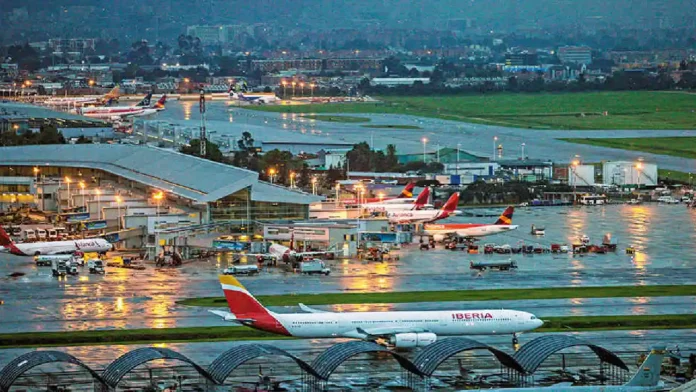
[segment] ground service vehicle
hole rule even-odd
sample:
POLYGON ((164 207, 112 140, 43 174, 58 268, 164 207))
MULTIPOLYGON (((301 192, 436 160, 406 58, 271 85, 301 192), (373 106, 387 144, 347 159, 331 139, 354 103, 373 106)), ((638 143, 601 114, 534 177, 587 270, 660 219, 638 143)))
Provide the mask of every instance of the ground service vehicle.
POLYGON ((52 266, 53 260, 57 261, 72 262, 75 256, 69 255, 39 255, 34 257, 37 266, 52 266))
POLYGON ((53 276, 66 276, 67 274, 67 269, 66 262, 62 260, 52 260, 52 272, 53 276))
POLYGON ((89 273, 94 274, 105 274, 104 264, 102 260, 100 259, 90 259, 87 264, 89 269, 89 273))
POLYGON ((299 271, 304 274, 319 274, 330 275, 330 268, 327 267, 324 261, 320 260, 308 260, 300 262, 299 267, 299 271))
POLYGON ((476 270, 483 271, 487 269, 496 269, 502 271, 507 271, 511 269, 517 269, 518 267, 516 262, 511 260, 506 261, 490 261, 470 262, 470 268, 476 270))
POLYGON ((257 265, 238 265, 223 269, 223 275, 235 275, 239 274, 244 275, 253 275, 259 273, 259 269, 257 265))

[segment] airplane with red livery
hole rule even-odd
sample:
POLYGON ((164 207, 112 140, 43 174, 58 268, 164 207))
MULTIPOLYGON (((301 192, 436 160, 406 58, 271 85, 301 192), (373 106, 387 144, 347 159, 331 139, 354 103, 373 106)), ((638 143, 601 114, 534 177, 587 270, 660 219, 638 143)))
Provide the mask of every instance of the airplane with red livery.
MULTIPOLYGON (((413 195, 413 191, 415 187, 415 182, 409 182, 397 197, 375 198, 368 198, 359 200, 363 203, 396 203, 413 202, 417 199, 413 195)), ((349 205, 358 204, 358 199, 342 199, 341 202, 345 205, 349 205)))
POLYGON ((165 109, 166 95, 163 95, 153 106, 149 106, 149 100, 147 97, 137 105, 133 106, 105 106, 101 107, 93 106, 79 108, 78 113, 90 118, 109 119, 118 119, 132 117, 140 117, 154 114, 165 109), (143 105, 147 100, 148 106, 143 105))
POLYGON ((461 211, 456 209, 459 201, 459 192, 454 192, 441 209, 420 210, 406 211, 397 211, 387 212, 387 217, 391 223, 406 223, 410 224, 417 223, 427 223, 432 222, 461 214, 461 211))
POLYGON ((391 212, 398 211, 419 210, 432 206, 428 204, 430 196, 430 188, 426 187, 418 196, 415 200, 408 198, 394 199, 383 202, 370 203, 362 204, 361 207, 366 209, 371 212, 391 212))
POLYGON ((0 226, 0 245, 13 254, 21 256, 53 255, 56 254, 70 254, 77 251, 105 253, 113 249, 113 245, 104 239, 100 238, 71 240, 67 241, 60 241, 25 243, 14 243, 6 232, 0 226))
POLYGON ((298 304, 304 313, 276 313, 267 309, 232 275, 221 275, 219 279, 230 311, 210 310, 225 320, 275 334, 303 338, 351 338, 390 344, 398 348, 422 347, 432 343, 443 336, 482 335, 513 335, 513 344, 517 343, 517 334, 533 330, 543 325, 543 321, 530 313, 521 311, 496 309, 482 310, 406 311, 366 312, 330 312, 311 308, 303 304, 298 304))
POLYGON ((514 211, 514 207, 510 206, 505 209, 495 223, 491 224, 460 224, 456 223, 450 224, 428 224, 424 225, 424 232, 432 236, 435 241, 441 241, 449 235, 456 235, 462 237, 469 237, 471 238, 488 236, 502 233, 517 229, 519 225, 512 225, 512 219, 514 211))

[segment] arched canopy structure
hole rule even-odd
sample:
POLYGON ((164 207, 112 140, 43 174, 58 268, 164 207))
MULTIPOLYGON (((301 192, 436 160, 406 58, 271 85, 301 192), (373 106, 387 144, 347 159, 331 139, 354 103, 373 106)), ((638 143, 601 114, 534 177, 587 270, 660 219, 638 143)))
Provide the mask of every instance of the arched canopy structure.
POLYGON ((144 347, 128 352, 117 359, 107 366, 102 375, 104 382, 112 388, 116 388, 121 379, 129 372, 136 367, 140 365, 154 360, 165 359, 182 361, 190 365, 201 375, 210 381, 215 382, 213 378, 209 375, 207 371, 182 354, 169 349, 164 348, 144 347))
POLYGON ((628 371, 627 366, 620 358, 610 351, 599 346, 591 344, 583 340, 567 335, 554 335, 541 336, 527 343, 514 355, 514 359, 530 374, 535 372, 541 364, 551 355, 567 348, 578 346, 585 346, 589 348, 598 356, 600 360, 628 371))
POLYGON ((310 365, 284 350, 269 345, 261 344, 246 344, 237 346, 225 352, 219 356, 212 362, 208 368, 208 372, 215 382, 219 384, 223 384, 226 378, 238 367, 244 363, 257 357, 270 356, 283 356, 291 359, 305 372, 315 377, 320 377, 310 365))
POLYGON ((413 363, 406 358, 374 342, 356 340, 337 344, 330 347, 315 358, 311 365, 322 380, 328 380, 335 369, 348 359, 359 354, 373 352, 382 352, 390 354, 404 369, 414 374, 421 376, 423 375, 413 363))
POLYGON ((60 351, 32 351, 19 356, 7 364, 0 372, 0 392, 7 392, 17 378, 32 368, 45 364, 58 362, 67 363, 79 366, 89 372, 93 378, 101 384, 105 384, 103 378, 97 373, 78 359, 71 355, 60 351))
POLYGON ((525 370, 511 355, 480 342, 470 339, 459 337, 453 337, 438 341, 425 347, 413 360, 413 364, 426 376, 431 376, 435 371, 445 360, 458 353, 471 350, 487 350, 493 354, 503 365, 524 374, 525 370))

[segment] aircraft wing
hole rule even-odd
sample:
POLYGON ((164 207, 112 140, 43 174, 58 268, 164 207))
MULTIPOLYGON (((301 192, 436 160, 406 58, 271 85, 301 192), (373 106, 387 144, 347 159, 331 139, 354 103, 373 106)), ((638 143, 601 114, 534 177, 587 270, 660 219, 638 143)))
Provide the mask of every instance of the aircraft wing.
POLYGON ((303 304, 304 303, 298 303, 299 307, 305 312, 310 313, 332 313, 330 312, 312 308, 303 304))
POLYGON ((224 321, 229 321, 238 323, 243 324, 255 321, 254 319, 240 319, 235 316, 235 315, 229 312, 216 310, 208 310, 209 312, 214 314, 223 318, 224 321))
POLYGON ((388 336, 397 334, 402 333, 416 333, 429 332, 429 330, 419 327, 410 327, 406 326, 402 327, 392 326, 385 326, 383 327, 378 326, 370 328, 358 328, 357 330, 358 332, 367 336, 388 336))
POLYGON ((298 256, 302 257, 307 256, 322 256, 327 254, 325 253, 332 253, 330 252, 311 251, 309 252, 296 252, 295 255, 298 256))

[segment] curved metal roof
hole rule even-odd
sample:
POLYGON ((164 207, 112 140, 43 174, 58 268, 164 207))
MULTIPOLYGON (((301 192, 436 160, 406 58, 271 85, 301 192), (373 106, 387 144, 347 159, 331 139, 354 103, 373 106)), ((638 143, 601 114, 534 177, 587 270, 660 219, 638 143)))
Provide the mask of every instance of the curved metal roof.
POLYGON ((452 356, 463 351, 476 350, 487 350, 493 354, 504 366, 511 368, 519 372, 524 373, 525 369, 510 355, 485 344, 474 340, 460 337, 454 337, 441 340, 427 346, 414 358, 413 363, 424 375, 431 376, 440 365, 446 360, 452 356))
POLYGON ((423 376, 422 372, 410 361, 406 358, 376 343, 366 341, 356 340, 337 344, 330 347, 319 355, 311 364, 320 379, 328 380, 335 369, 348 359, 359 354, 373 352, 384 352, 389 354, 396 359, 403 368, 416 375, 423 376))
POLYGON ((262 344, 245 344, 233 348, 225 352, 216 358, 208 367, 208 372, 215 382, 219 384, 223 384, 226 378, 238 367, 244 363, 257 357, 272 356, 283 356, 291 359, 304 371, 315 377, 320 377, 310 365, 286 351, 273 346, 262 344))
POLYGON ((215 381, 206 370, 185 356, 172 350, 164 348, 144 347, 129 352, 121 356, 108 365, 102 374, 102 378, 107 385, 113 388, 116 388, 121 379, 129 372, 136 367, 147 362, 160 359, 178 360, 189 364, 202 376, 215 383, 215 381))
POLYGON ((601 361, 606 362, 623 369, 628 370, 627 366, 620 358, 610 351, 601 347, 569 335, 554 335, 541 336, 525 344, 513 357, 529 374, 534 373, 540 365, 551 355, 567 348, 578 346, 585 346, 589 348, 599 357, 601 361))
POLYGON ((97 373, 78 359, 71 355, 60 351, 32 351, 19 356, 10 362, 0 370, 0 392, 7 392, 17 378, 27 371, 34 367, 49 363, 60 362, 73 364, 81 367, 90 373, 93 378, 102 384, 105 384, 103 378, 97 373))

